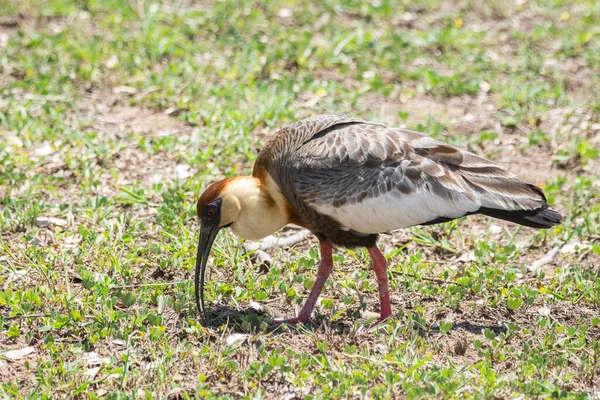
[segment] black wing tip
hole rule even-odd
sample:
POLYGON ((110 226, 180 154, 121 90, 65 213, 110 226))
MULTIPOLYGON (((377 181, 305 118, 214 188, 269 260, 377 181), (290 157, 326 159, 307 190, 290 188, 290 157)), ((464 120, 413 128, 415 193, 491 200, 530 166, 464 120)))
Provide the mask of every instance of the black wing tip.
POLYGON ((534 210, 519 210, 515 211, 509 210, 503 210, 487 208, 482 208, 478 211, 482 214, 492 217, 516 223, 525 226, 540 229, 547 229, 560 224, 562 221, 562 216, 557 212, 545 206, 534 210))

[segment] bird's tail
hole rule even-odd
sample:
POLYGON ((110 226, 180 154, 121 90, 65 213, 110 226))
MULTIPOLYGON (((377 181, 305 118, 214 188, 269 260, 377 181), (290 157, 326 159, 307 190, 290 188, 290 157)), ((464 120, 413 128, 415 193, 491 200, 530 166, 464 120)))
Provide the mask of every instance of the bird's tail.
POLYGON ((508 221, 533 228, 544 229, 560 224, 562 219, 561 215, 557 212, 548 208, 546 205, 540 208, 532 210, 505 210, 482 207, 479 211, 479 213, 492 217, 508 221))
POLYGON ((542 190, 536 186, 525 182, 509 174, 502 176, 479 176, 466 173, 463 177, 479 196, 482 207, 476 212, 492 217, 534 228, 543 229, 552 227, 561 223, 562 217, 558 212, 548 208, 547 200, 542 190))

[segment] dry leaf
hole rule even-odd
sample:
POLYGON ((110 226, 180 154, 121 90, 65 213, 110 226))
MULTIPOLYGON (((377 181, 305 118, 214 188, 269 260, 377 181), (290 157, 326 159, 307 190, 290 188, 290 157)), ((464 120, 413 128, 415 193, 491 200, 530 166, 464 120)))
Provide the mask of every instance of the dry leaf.
POLYGON ((113 54, 107 60, 105 64, 107 68, 112 69, 116 67, 119 63, 119 57, 113 54))
POLYGON ((476 259, 475 251, 472 250, 462 254, 457 260, 457 261, 462 262, 466 262, 475 261, 476 259))
POLYGON ((249 307, 254 310, 259 312, 262 311, 262 308, 260 304, 254 301, 250 301, 249 303, 249 307))
POLYGON ((178 164, 175 168, 176 175, 178 179, 185 179, 193 175, 193 174, 190 170, 190 169, 189 165, 182 164, 178 164))
POLYGON ((54 153, 54 151, 50 143, 46 142, 42 145, 42 146, 36 149, 35 152, 38 155, 43 156, 47 156, 53 153, 54 153))
POLYGON ((35 225, 38 227, 47 227, 52 225, 55 226, 66 226, 68 222, 64 219, 53 217, 47 217, 39 216, 35 221, 35 225))
POLYGON ((231 346, 232 345, 238 342, 243 343, 245 340, 249 335, 239 333, 235 333, 233 334, 228 336, 226 340, 227 345, 231 346))
POLYGON ((549 316, 551 311, 547 306, 542 306, 544 307, 541 307, 537 310, 540 315, 543 316, 547 317, 549 316))
POLYGON ((26 357, 27 356, 36 350, 32 347, 25 347, 25 348, 14 350, 7 351, 4 355, 7 358, 11 360, 19 360, 26 357))
POLYGON ((113 93, 118 94, 129 94, 131 95, 136 94, 137 90, 135 88, 127 86, 118 86, 113 89, 113 93))
POLYGON ((93 379, 97 375, 101 368, 102 367, 95 367, 86 370, 85 375, 89 380, 93 379))
POLYGON ((293 13, 291 9, 287 8, 281 8, 277 13, 277 15, 281 18, 287 18, 291 17, 293 13))

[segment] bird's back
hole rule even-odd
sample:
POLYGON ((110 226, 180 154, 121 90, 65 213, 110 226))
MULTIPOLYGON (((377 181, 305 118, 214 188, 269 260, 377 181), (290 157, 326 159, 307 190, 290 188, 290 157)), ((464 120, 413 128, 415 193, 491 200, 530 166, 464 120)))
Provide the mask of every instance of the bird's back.
POLYGON ((328 237, 339 236, 338 243, 350 245, 348 237, 353 237, 358 245, 365 241, 372 242, 378 233, 410 226, 443 222, 470 214, 481 213, 529 226, 541 228, 552 226, 560 221, 560 215, 547 209, 546 199, 540 189, 521 180, 497 164, 414 131, 390 128, 380 124, 333 116, 322 116, 298 122, 278 132, 261 151, 255 167, 254 176, 269 174, 297 214, 297 223, 303 224, 313 231, 328 237))

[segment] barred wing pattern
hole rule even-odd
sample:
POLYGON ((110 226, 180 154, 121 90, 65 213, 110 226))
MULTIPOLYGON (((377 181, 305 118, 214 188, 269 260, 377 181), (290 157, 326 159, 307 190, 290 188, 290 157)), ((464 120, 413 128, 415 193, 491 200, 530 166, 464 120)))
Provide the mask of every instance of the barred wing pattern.
POLYGON ((502 167, 475 155, 413 131, 389 128, 385 126, 355 120, 326 128, 326 132, 316 133, 296 150, 292 164, 295 170, 293 183, 297 197, 320 213, 337 220, 345 230, 371 234, 437 221, 444 221, 479 212, 483 209, 516 211, 540 209, 546 205, 543 193, 540 189, 521 180, 508 172, 502 167))

